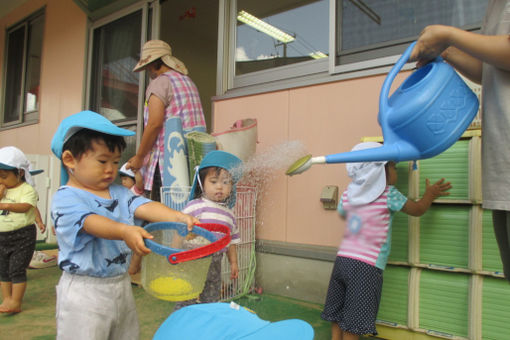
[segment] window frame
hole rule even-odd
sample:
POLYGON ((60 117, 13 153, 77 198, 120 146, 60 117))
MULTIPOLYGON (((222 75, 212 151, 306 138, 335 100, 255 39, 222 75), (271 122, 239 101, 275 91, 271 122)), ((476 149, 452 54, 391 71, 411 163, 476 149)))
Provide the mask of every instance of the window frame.
POLYGON ((328 74, 328 62, 326 58, 323 60, 312 60, 259 71, 237 76, 235 72, 236 30, 237 16, 237 0, 220 0, 220 6, 218 41, 218 61, 217 96, 223 97, 233 95, 241 95, 245 93, 252 93, 265 92, 282 88, 287 88, 297 79, 302 81, 311 76, 316 80, 316 74, 328 74))
MULTIPOLYGON (((31 22, 41 19, 43 20, 43 28, 41 46, 43 45, 44 35, 44 24, 46 19, 45 14, 45 6, 41 9, 36 11, 5 30, 5 35, 4 54, 2 72, 2 80, 3 88, 1 92, 1 98, 0 102, 1 106, 0 119, 0 130, 5 130, 19 127, 27 125, 37 124, 39 122, 40 106, 35 110, 25 112, 25 102, 27 90, 26 87, 26 81, 28 62, 29 30, 31 22), (10 34, 16 31, 24 26, 23 56, 22 60, 21 85, 21 101, 18 110, 18 119, 10 122, 4 122, 5 115, 7 71, 8 69, 8 56, 9 38, 10 34)), ((41 70, 39 70, 39 83, 41 79, 41 70)), ((41 47, 41 56, 43 50, 41 47)))
MULTIPOLYGON (((217 94, 212 100, 216 100, 293 88, 356 78, 385 74, 389 71, 409 44, 418 38, 417 36, 395 41, 394 47, 397 54, 381 57, 375 57, 368 60, 360 61, 342 65, 337 65, 338 32, 339 18, 337 14, 337 8, 339 0, 329 0, 329 57, 322 60, 317 60, 302 62, 236 76, 235 71, 237 0, 220 0, 220 6, 218 36, 218 49, 217 94)), ((482 22, 477 24, 461 28, 470 31, 479 32, 482 22)), ((406 63, 401 70, 411 70, 415 66, 411 63, 406 63)))

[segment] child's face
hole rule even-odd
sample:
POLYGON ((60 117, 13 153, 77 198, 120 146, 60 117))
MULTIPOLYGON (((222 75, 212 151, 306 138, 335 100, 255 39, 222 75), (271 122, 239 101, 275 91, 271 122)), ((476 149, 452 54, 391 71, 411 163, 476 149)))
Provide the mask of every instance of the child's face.
POLYGON ((134 185, 135 185, 135 180, 132 178, 128 176, 120 176, 121 180, 121 184, 125 187, 129 189, 134 185))
POLYGON ((103 141, 92 141, 92 149, 85 152, 80 159, 73 158, 66 166, 70 169, 69 184, 73 186, 87 190, 98 191, 106 190, 113 182, 116 178, 121 155, 121 151, 117 149, 113 152, 110 151, 103 141))
POLYGON ((214 169, 209 169, 205 177, 203 185, 204 195, 209 200, 216 202, 224 202, 230 195, 232 188, 232 178, 230 174, 225 169, 221 169, 219 173, 214 169))
POLYGON ((397 176, 396 163, 391 161, 387 163, 387 168, 386 166, 387 172, 387 184, 390 185, 395 185, 397 182, 397 176))
POLYGON ((5 170, 0 170, 0 184, 4 184, 6 188, 14 188, 21 184, 21 180, 20 179, 14 172, 15 171, 5 170))

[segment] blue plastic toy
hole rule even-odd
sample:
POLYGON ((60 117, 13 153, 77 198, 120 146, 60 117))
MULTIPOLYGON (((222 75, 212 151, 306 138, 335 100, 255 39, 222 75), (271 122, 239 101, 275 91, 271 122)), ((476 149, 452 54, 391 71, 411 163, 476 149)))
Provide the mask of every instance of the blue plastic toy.
POLYGON ((288 175, 298 174, 310 168, 312 164, 378 161, 406 161, 430 158, 444 151, 459 139, 476 115, 479 106, 479 102, 476 96, 450 65, 443 61, 440 57, 413 72, 388 99, 389 91, 395 77, 407 61, 416 43, 415 41, 407 49, 390 71, 384 82, 380 93, 378 122, 382 129, 385 144, 381 147, 316 157, 308 155, 295 162, 287 171, 288 175))
POLYGON ((260 319, 254 312, 232 302, 233 303, 208 303, 191 305, 180 309, 170 315, 159 328, 154 335, 153 340, 182 339, 223 340, 312 340, 314 336, 314 331, 311 325, 304 321, 297 319, 284 320, 276 322, 271 322, 260 319))

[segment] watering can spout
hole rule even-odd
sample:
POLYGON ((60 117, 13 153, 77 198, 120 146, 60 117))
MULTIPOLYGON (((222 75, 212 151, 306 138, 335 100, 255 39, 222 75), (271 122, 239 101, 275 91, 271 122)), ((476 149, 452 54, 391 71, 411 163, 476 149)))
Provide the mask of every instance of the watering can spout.
POLYGON ((338 163, 361 162, 384 161, 393 161, 398 162, 403 160, 418 159, 419 153, 416 149, 409 144, 405 143, 396 143, 388 145, 383 145, 379 147, 353 151, 334 154, 325 156, 326 163, 338 163))

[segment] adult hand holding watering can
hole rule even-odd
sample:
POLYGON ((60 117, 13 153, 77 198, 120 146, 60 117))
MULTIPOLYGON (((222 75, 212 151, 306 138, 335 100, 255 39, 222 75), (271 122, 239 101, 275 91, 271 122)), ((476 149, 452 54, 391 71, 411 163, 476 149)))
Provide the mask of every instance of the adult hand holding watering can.
POLYGON ((452 66, 469 79, 479 84, 481 83, 481 71, 482 61, 503 70, 510 71, 510 51, 507 34, 494 35, 480 34, 467 31, 452 26, 436 25, 430 25, 423 29, 411 54, 409 60, 417 62, 416 66, 420 67, 440 56, 452 66))

